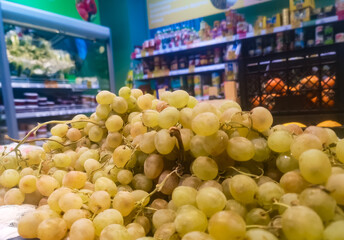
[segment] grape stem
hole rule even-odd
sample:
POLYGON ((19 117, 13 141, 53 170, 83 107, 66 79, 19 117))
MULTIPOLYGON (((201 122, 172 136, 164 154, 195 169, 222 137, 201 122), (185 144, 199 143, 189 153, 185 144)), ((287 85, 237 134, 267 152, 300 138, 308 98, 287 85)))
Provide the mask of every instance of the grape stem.
POLYGON ((175 127, 171 127, 169 130, 170 134, 171 137, 175 136, 178 142, 179 150, 179 157, 177 161, 177 164, 176 169, 178 169, 176 173, 178 175, 182 175, 183 167, 183 163, 185 162, 184 147, 182 140, 181 135, 179 128, 175 127))
POLYGON ((269 229, 270 227, 269 226, 259 225, 246 225, 246 228, 256 228, 265 229, 269 229))
POLYGON ((248 177, 253 177, 254 179, 258 179, 262 177, 264 174, 264 170, 262 168, 258 167, 258 168, 262 173, 260 175, 256 175, 248 173, 241 171, 238 169, 232 166, 227 167, 231 169, 232 169, 243 175, 250 176, 248 177))
POLYGON ((282 203, 281 203, 276 200, 274 200, 273 204, 276 205, 281 206, 286 208, 290 208, 292 206, 282 203))

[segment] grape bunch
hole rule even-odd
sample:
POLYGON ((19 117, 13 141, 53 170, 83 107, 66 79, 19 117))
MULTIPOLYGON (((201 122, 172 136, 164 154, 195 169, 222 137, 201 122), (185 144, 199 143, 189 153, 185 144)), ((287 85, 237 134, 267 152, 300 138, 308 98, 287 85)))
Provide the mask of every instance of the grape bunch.
POLYGON ((92 116, 76 115, 71 121, 53 121, 38 124, 28 135, 34 134, 41 127, 48 124, 55 124, 51 129, 51 137, 44 140, 43 147, 23 154, 17 148, 28 141, 28 136, 21 140, 11 153, 2 153, 0 157, 0 205, 32 204, 37 206, 36 210, 25 214, 18 223, 18 233, 24 238, 38 238, 42 240, 57 240, 67 238, 71 240, 132 240, 136 239, 143 240, 273 240, 277 239, 296 240, 338 240, 344 237, 344 140, 338 138, 334 130, 312 126, 302 129, 296 125, 273 125, 273 118, 269 110, 259 106, 246 113, 235 101, 226 100, 219 107, 207 102, 199 102, 185 91, 164 92, 158 99, 137 89, 122 87, 117 95, 106 91, 99 92, 96 98, 98 105, 92 116))

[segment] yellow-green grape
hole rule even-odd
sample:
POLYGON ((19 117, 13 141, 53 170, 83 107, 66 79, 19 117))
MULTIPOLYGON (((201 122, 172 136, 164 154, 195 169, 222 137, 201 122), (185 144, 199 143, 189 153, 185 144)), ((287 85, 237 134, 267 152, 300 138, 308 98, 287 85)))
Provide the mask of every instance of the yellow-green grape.
POLYGON ((222 113, 231 108, 235 108, 239 110, 240 112, 241 110, 241 106, 236 102, 232 100, 227 100, 223 103, 222 103, 219 109, 222 113))
POLYGON ((192 109, 193 113, 193 118, 202 113, 210 112, 215 114, 216 115, 217 115, 217 111, 216 107, 211 104, 208 102, 201 102, 199 103, 192 109))
POLYGON ((177 232, 182 236, 189 232, 194 231, 199 231, 203 232, 206 230, 208 222, 205 214, 194 206, 190 205, 184 205, 179 208, 177 215, 174 222, 177 232))
POLYGON ((198 191, 196 198, 197 207, 209 217, 218 212, 224 209, 226 205, 226 198, 222 191, 218 190, 217 188, 211 187, 204 187, 198 191))
POLYGON ((198 101, 195 97, 191 96, 190 95, 188 100, 187 107, 189 108, 193 108, 197 105, 198 101))
POLYGON ((68 129, 68 130, 66 134, 66 137, 70 140, 74 142, 74 141, 78 141, 82 136, 82 134, 80 130, 76 128, 72 128, 68 129))
POLYGON ((21 237, 26 238, 36 238, 37 236, 37 230, 38 226, 42 221, 46 219, 46 214, 45 214, 41 211, 34 211, 32 212, 28 212, 23 215, 19 220, 18 225, 18 232, 21 237))
POLYGON ((106 104, 101 104, 96 107, 96 116, 103 120, 107 118, 111 110, 110 106, 108 104, 104 105, 106 104))
POLYGON ((107 209, 100 213, 94 218, 93 223, 95 227, 95 232, 97 236, 100 236, 100 234, 105 227, 112 224, 118 224, 123 225, 124 219, 123 221, 123 217, 119 211, 115 209, 107 209))
POLYGON ((298 160, 294 158, 291 154, 289 154, 283 153, 279 155, 276 160, 276 165, 279 170, 283 173, 286 173, 295 169, 298 169, 299 165, 299 164, 298 160))
POLYGON ((21 189, 15 188, 11 188, 5 193, 4 198, 4 203, 7 205, 20 205, 24 202, 25 198, 25 194, 24 193, 19 190, 21 189))
POLYGON ((222 113, 220 117, 220 122, 223 123, 229 123, 231 120, 233 115, 238 113, 242 111, 241 110, 237 108, 233 107, 227 109, 223 112, 222 113))
POLYGON ((247 211, 244 205, 233 199, 228 199, 225 208, 225 210, 236 212, 238 214, 243 218, 246 216, 247 211))
POLYGON ((141 121, 133 123, 131 125, 130 133, 133 138, 135 138, 135 137, 145 133, 147 132, 147 127, 143 125, 141 121))
POLYGON ((81 240, 79 239, 86 240, 93 240, 95 236, 95 228, 91 220, 85 218, 81 218, 81 219, 76 220, 73 224, 70 229, 69 235, 69 239, 72 240, 81 240))
POLYGON ((145 236, 146 235, 145 233, 145 229, 140 224, 136 223, 131 223, 127 225, 126 228, 128 232, 133 239, 138 239, 145 236))
POLYGON ((274 201, 278 201, 284 194, 284 190, 276 183, 272 182, 266 182, 264 183, 258 187, 258 190, 256 196, 259 205, 265 209, 267 209, 271 208, 274 202, 274 201))
POLYGON ((86 172, 86 173, 90 175, 92 173, 93 173, 97 170, 101 169, 101 163, 98 161, 94 159, 89 158, 91 159, 87 159, 84 164, 84 168, 86 172))
POLYGON ((121 89, 120 87, 119 93, 118 93, 120 97, 122 97, 126 99, 128 99, 131 95, 131 89, 128 87, 122 87, 121 89))
POLYGON ((344 174, 334 174, 336 175, 331 175, 328 179, 326 184, 326 188, 330 193, 331 196, 336 200, 337 204, 342 205, 344 205, 344 174))
POLYGON ((152 128, 157 127, 158 125, 159 112, 158 112, 155 110, 146 110, 142 112, 142 121, 145 126, 152 128))
POLYGON ((318 137, 315 136, 311 134, 304 133, 296 137, 292 143, 290 147, 291 155, 297 159, 299 159, 300 155, 305 151, 311 149, 316 149, 321 150, 322 148, 322 144, 318 137))
POLYGON ((156 229, 160 227, 164 224, 169 223, 173 223, 176 217, 176 213, 174 210, 168 209, 157 209, 159 210, 155 211, 152 217, 152 221, 153 225, 156 229))
POLYGON ((94 125, 94 126, 91 127, 88 134, 90 140, 94 142, 100 142, 102 140, 104 132, 99 126, 94 125))
POLYGON ((131 95, 137 99, 139 97, 143 95, 143 94, 142 90, 138 89, 131 89, 131 95))
POLYGON ((50 131, 53 136, 57 136, 61 137, 61 138, 65 136, 69 128, 67 124, 58 124, 53 127, 52 127, 50 131))
POLYGON ((329 159, 327 155, 321 151, 316 149, 311 149, 302 153, 299 158, 299 166, 301 174, 307 181, 313 184, 321 184, 326 182, 328 178, 331 174, 331 164, 329 159))
POLYGON ((133 124, 137 122, 143 122, 141 121, 142 117, 142 113, 138 113, 140 114, 135 114, 131 119, 130 123, 133 124))
POLYGON ((299 170, 294 170, 292 171, 287 172, 281 177, 280 181, 280 185, 284 190, 286 192, 290 192, 299 193, 309 186, 309 184, 302 176, 299 170))
POLYGON ((114 111, 119 114, 123 114, 123 113, 127 112, 128 108, 128 104, 126 100, 124 98, 120 97, 115 97, 111 105, 113 111, 114 111))
POLYGON ((159 113, 158 119, 158 123, 159 127, 166 129, 167 129, 177 124, 179 120, 180 116, 180 112, 174 107, 167 107, 159 113))
POLYGON ((228 144, 226 149, 229 156, 233 159, 237 161, 247 161, 253 158, 255 154, 254 147, 254 146, 251 141, 246 138, 242 137, 233 137, 229 139, 228 144))
POLYGON ((189 95, 186 91, 182 90, 177 90, 173 92, 172 91, 170 98, 169 96, 168 101, 169 105, 170 105, 176 108, 182 108, 186 106, 188 104, 189 100, 189 95))
POLYGON ((104 171, 99 170, 94 173, 93 174, 92 179, 92 183, 94 184, 98 178, 103 177, 109 177, 109 175, 104 171))
POLYGON ((115 240, 113 239, 120 240, 132 240, 132 238, 131 236, 125 227, 119 224, 111 224, 104 228, 102 232, 101 233, 99 240, 115 240))
POLYGON ((331 175, 339 174, 344 173, 344 169, 340 167, 332 167, 332 171, 331 169, 332 173, 331 175))
POLYGON ((83 172, 75 171, 70 171, 64 176, 62 184, 64 186, 73 189, 79 189, 83 188, 86 182, 87 178, 87 174, 83 172))
POLYGON ((151 222, 146 216, 142 215, 143 216, 137 216, 135 220, 133 221, 136 223, 140 224, 144 229, 146 234, 148 234, 150 232, 151 228, 151 222))
POLYGON ((71 157, 64 153, 58 153, 52 156, 54 157, 52 158, 54 163, 56 167, 62 168, 70 166, 72 160, 71 157))
POLYGON ((156 150, 154 142, 155 136, 157 132, 153 130, 153 131, 148 132, 143 134, 141 140, 139 144, 140 150, 145 153, 149 154, 155 151, 156 150))
POLYGON ((51 138, 50 136, 51 141, 48 140, 46 143, 49 149, 51 150, 55 150, 59 149, 63 147, 62 143, 64 142, 62 138, 57 136, 52 136, 51 138))
POLYGON ((323 239, 326 240, 340 240, 343 238, 344 234, 344 220, 338 220, 340 221, 335 221, 329 224, 325 229, 323 235, 323 239))
POLYGON ((216 240, 230 240, 243 239, 245 238, 246 230, 246 226, 245 222, 240 215, 236 213, 233 211, 221 211, 216 213, 210 218, 208 226, 208 231, 211 236, 216 240))
POLYGON ((22 177, 19 182, 19 185, 18 185, 21 192, 26 193, 34 193, 32 192, 36 191, 37 187, 36 188, 37 177, 33 175, 26 175, 22 177))
POLYGON ((137 106, 137 101, 135 97, 131 96, 127 99, 126 100, 126 101, 128 105, 128 109, 131 110, 135 109, 137 106))
POLYGON ((115 94, 112 93, 106 90, 103 90, 99 92, 96 96, 96 100, 98 104, 111 104, 114 98, 115 98, 115 94))
POLYGON ((150 198, 148 192, 147 192, 143 190, 135 190, 131 192, 130 192, 133 198, 134 198, 134 202, 142 202, 143 206, 149 205, 148 204, 150 200, 150 198))
POLYGON ((326 131, 328 135, 328 138, 326 142, 325 141, 325 146, 330 146, 330 145, 338 142, 339 140, 337 135, 336 132, 329 128, 325 128, 326 131))
POLYGON ((106 120, 105 125, 108 131, 111 132, 116 132, 120 130, 123 126, 123 121, 121 117, 117 115, 112 115, 106 120))
POLYGON ((80 129, 84 128, 86 126, 87 122, 86 120, 90 120, 89 119, 86 115, 82 114, 77 114, 79 115, 74 116, 72 120, 73 122, 71 124, 73 128, 80 129))
POLYGON ((213 156, 217 156, 221 154, 226 149, 228 142, 228 136, 224 131, 220 130, 216 132, 216 133, 209 136, 206 136, 204 139, 204 144, 203 146, 207 153, 213 156))
POLYGON ((79 209, 70 209, 64 213, 62 218, 66 221, 67 227, 69 229, 70 229, 74 222, 78 220, 83 218, 87 218, 88 215, 86 214, 88 213, 87 210, 79 209))
POLYGON ((288 240, 304 239, 315 240, 319 240, 323 239, 323 233, 324 227, 320 217, 311 209, 307 207, 303 206, 292 206, 286 210, 283 214, 281 219, 282 227, 283 232, 288 240))
POLYGON ((215 161, 211 158, 203 156, 199 156, 201 157, 197 157, 193 162, 191 168, 193 173, 199 178, 203 180, 210 180, 215 178, 218 174, 218 167, 215 161))
POLYGON ((59 240, 63 239, 66 234, 67 230, 67 226, 65 221, 61 218, 52 218, 42 221, 39 225, 37 231, 37 237, 41 240, 59 240))
POLYGON ((336 203, 335 199, 328 194, 322 190, 318 188, 306 188, 299 196, 299 200, 301 205, 306 206, 314 210, 322 219, 325 222, 332 220, 335 215, 336 203))
POLYGON ((252 120, 252 124, 253 128, 261 132, 268 130, 271 126, 273 122, 273 118, 269 110, 263 107, 256 107, 254 108, 253 108, 250 114, 252 120))
POLYGON ((52 175, 58 182, 61 187, 62 183, 64 177, 67 173, 67 171, 63 170, 56 170, 52 175))
POLYGON ((178 208, 184 205, 192 205, 196 206, 196 199, 197 191, 195 188, 188 186, 179 186, 174 189, 172 194, 172 198, 174 205, 178 208))
POLYGON ((30 151, 27 155, 27 162, 30 166, 32 165, 36 165, 40 163, 44 158, 45 160, 45 152, 41 149, 34 149, 30 151))
POLYGON ((62 211, 59 205, 59 199, 64 195, 71 192, 72 190, 70 188, 62 187, 57 189, 53 192, 52 192, 48 198, 47 202, 50 208, 51 209, 58 213, 60 213, 62 211))
POLYGON ((150 154, 146 159, 144 163, 144 172, 145 176, 149 179, 156 179, 161 173, 164 167, 164 162, 162 156, 158 154, 150 154))
POLYGON ((65 212, 71 209, 80 209, 82 206, 83 202, 80 196, 74 193, 66 193, 59 198, 58 202, 60 209, 64 212, 65 212))
POLYGON ((213 113, 209 112, 204 112, 206 113, 201 113, 194 117, 192 121, 192 130, 197 134, 201 136, 208 136, 216 133, 219 129, 219 120, 217 116, 213 113))
POLYGON ((0 179, 0 183, 3 187, 7 188, 11 188, 15 186, 19 183, 20 179, 20 175, 19 175, 18 171, 17 171, 13 169, 7 169, 1 174, 0 179))
POLYGON ((268 145, 272 151, 280 153, 289 151, 290 150, 290 146, 293 140, 292 136, 289 132, 281 130, 280 131, 276 131, 271 133, 268 138, 268 145))
POLYGON ((137 98, 137 104, 139 108, 143 110, 147 110, 151 108, 152 104, 152 100, 154 100, 147 94, 140 96, 137 98))
POLYGON ((60 187, 60 186, 57 180, 51 176, 47 175, 43 175, 37 180, 36 184, 37 190, 44 196, 48 196, 56 189, 60 187))
POLYGON ((288 207, 286 206, 293 206, 298 205, 300 204, 299 199, 299 195, 296 193, 286 193, 279 199, 279 203, 281 203, 282 204, 278 206, 278 210, 280 215, 284 213, 284 212, 288 207))
POLYGON ((121 144, 123 139, 123 135, 121 133, 115 132, 113 133, 109 133, 107 136, 106 141, 106 145, 111 148, 116 148, 121 144))
POLYGON ((259 162, 263 162, 268 160, 270 158, 270 154, 271 152, 267 142, 266 139, 262 138, 254 138, 256 139, 252 139, 251 141, 254 147, 254 150, 255 154, 252 159, 255 161, 259 162))
POLYGON ((204 149, 205 141, 205 137, 203 136, 202 136, 197 135, 193 136, 190 142, 190 150, 193 156, 196 157, 203 156, 207 156, 209 155, 207 151, 204 149))
POLYGON ((134 189, 138 189, 143 190, 147 192, 148 192, 152 189, 153 183, 151 179, 149 179, 143 174, 137 173, 139 174, 134 175, 132 182, 132 185, 134 189))
POLYGON ((133 174, 130 170, 124 169, 120 169, 117 174, 117 181, 121 184, 125 185, 129 184, 132 180, 133 178, 133 174))
POLYGON ((344 139, 342 139, 338 141, 336 146, 335 153, 336 151, 336 155, 339 161, 343 163, 344 163, 344 139))
POLYGON ((252 208, 246 215, 246 219, 245 217, 246 224, 251 225, 268 225, 270 221, 271 220, 268 212, 261 208, 252 208))
POLYGON ((111 199, 109 194, 105 191, 97 191, 93 192, 89 199, 88 206, 90 210, 94 213, 99 213, 109 208, 111 204, 111 199))
POLYGON ((325 144, 328 140, 329 136, 327 132, 324 128, 315 126, 309 126, 304 130, 304 134, 305 133, 311 134, 318 137, 322 144, 325 144))
POLYGON ((121 145, 117 147, 113 153, 113 160, 115 165, 119 168, 123 168, 130 159, 132 154, 132 149, 125 145, 121 145))
POLYGON ((197 231, 193 231, 191 232, 190 232, 184 235, 182 239, 180 240, 213 240, 215 239, 208 234, 203 232, 197 231))
POLYGON ((193 114, 193 110, 190 108, 184 108, 180 110, 180 118, 179 120, 183 127, 186 128, 191 129, 192 127, 191 122, 192 124, 193 114))
POLYGON ((167 129, 160 129, 155 136, 154 143, 157 150, 160 154, 169 154, 173 149, 176 143, 176 139, 175 137, 171 137, 167 129))
POLYGON ((231 178, 229 185, 230 194, 232 195, 234 199, 241 203, 247 204, 255 202, 255 196, 258 190, 258 187, 255 181, 251 178, 245 175, 239 174, 231 178))
POLYGON ((172 92, 168 91, 166 91, 159 95, 160 100, 167 102, 168 102, 169 97, 172 95, 172 92))
POLYGON ((246 238, 244 239, 251 240, 263 240, 261 239, 268 240, 278 240, 278 238, 270 232, 266 230, 257 228, 253 228, 255 229, 249 229, 246 233, 246 238))
POLYGON ((124 217, 129 215, 133 210, 135 207, 135 200, 131 192, 124 191, 120 191, 114 196, 112 204, 112 207, 120 212, 124 217))
POLYGON ((131 112, 128 117, 127 122, 129 123, 133 122, 132 121, 136 116, 142 114, 139 112, 131 112))
POLYGON ((2 156, 0 160, 1 164, 1 166, 5 169, 17 169, 18 165, 17 157, 16 156, 8 155, 6 156, 2 156))
POLYGON ((190 150, 191 145, 191 141, 194 135, 192 131, 193 130, 191 130, 187 128, 183 128, 179 130, 181 135, 182 143, 183 143, 184 151, 186 151, 190 150))
POLYGON ((96 180, 94 185, 95 189, 95 191, 101 191, 101 190, 105 191, 109 193, 111 197, 115 196, 117 192, 117 187, 115 183, 111 180, 109 178, 103 177, 101 177, 96 180))
POLYGON ((99 154, 98 150, 85 148, 80 152, 78 152, 79 157, 78 158, 75 163, 74 166, 76 170, 80 170, 80 171, 84 170, 84 164, 87 159, 92 159, 99 160, 99 154))
POLYGON ((154 235, 154 239, 174 239, 179 237, 178 233, 176 232, 176 228, 174 223, 166 223, 164 224, 155 230, 154 235))

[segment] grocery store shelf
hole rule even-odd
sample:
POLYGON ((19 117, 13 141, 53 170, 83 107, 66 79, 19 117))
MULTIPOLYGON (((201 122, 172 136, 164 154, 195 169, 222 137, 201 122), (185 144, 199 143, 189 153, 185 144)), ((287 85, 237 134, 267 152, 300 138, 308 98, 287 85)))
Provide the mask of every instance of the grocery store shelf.
POLYGON ((135 81, 146 80, 147 80, 164 77, 173 76, 177 76, 189 74, 200 73, 204 72, 213 71, 224 70, 226 64, 224 63, 219 64, 209 65, 205 66, 195 67, 194 70, 187 68, 186 69, 174 70, 169 71, 168 74, 161 74, 155 75, 154 73, 150 75, 145 74, 141 79, 135 79, 135 81))
POLYGON ((200 41, 190 44, 174 48, 165 49, 161 50, 155 50, 151 52, 142 52, 142 54, 136 54, 134 59, 139 59, 147 57, 151 57, 153 56, 179 52, 187 50, 199 48, 233 42, 239 40, 241 40, 254 37, 261 36, 268 34, 282 32, 298 28, 314 26, 323 24, 332 23, 338 21, 338 16, 332 16, 325 18, 303 22, 298 25, 292 26, 293 25, 288 25, 277 27, 267 30, 262 30, 256 34, 252 32, 244 34, 238 34, 233 36, 220 38, 207 41, 200 41))

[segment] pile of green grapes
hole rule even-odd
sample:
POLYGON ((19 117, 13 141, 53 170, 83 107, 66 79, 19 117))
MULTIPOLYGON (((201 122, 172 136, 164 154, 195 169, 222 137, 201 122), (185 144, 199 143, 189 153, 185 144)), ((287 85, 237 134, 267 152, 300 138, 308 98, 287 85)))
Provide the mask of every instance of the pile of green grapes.
MULTIPOLYGON (((18 233, 24 238, 38 238, 42 240, 57 240, 67 238, 71 240, 132 240, 136 239, 143 240, 273 240, 277 239, 296 240, 344 240, 344 140, 339 139, 332 129, 310 126, 303 130, 296 125, 277 125, 272 127, 273 121, 271 113, 263 107, 257 107, 248 112, 242 111, 238 103, 227 100, 217 107, 207 102, 199 102, 185 91, 164 92, 159 100, 148 94, 143 94, 140 90, 122 87, 117 96, 107 91, 101 91, 96 98, 99 105, 91 116, 77 115, 70 121, 53 121, 39 124, 29 134, 33 134, 43 125, 55 123, 51 131, 52 137, 46 139, 42 149, 36 149, 24 155, 16 147, 11 154, 0 155, 0 205, 25 204, 37 204, 37 209, 24 215, 18 223, 18 233)), ((17 146, 29 141, 25 137, 17 146)))

